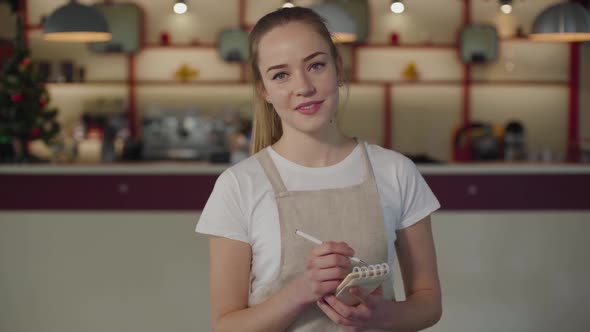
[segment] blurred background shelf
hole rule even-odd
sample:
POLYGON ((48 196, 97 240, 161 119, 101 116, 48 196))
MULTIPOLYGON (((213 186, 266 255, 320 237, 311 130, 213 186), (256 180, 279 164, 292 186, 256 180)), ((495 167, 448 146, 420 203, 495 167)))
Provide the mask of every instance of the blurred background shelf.
MULTIPOLYGON (((387 0, 367 2, 366 37, 357 43, 338 45, 351 88, 344 95, 340 122, 347 133, 410 155, 426 155, 443 162, 452 161, 452 134, 457 127, 479 121, 500 125, 516 119, 526 128, 528 147, 534 154, 549 148, 557 156, 568 158, 570 150, 586 145, 589 96, 583 93, 590 86, 587 67, 588 47, 557 43, 539 43, 527 39, 534 17, 552 1, 519 3, 513 15, 500 14, 495 1, 470 1, 442 0, 435 3, 424 0, 414 1, 403 16, 395 16, 389 11, 387 0), (483 63, 467 64, 460 57, 460 31, 473 24, 496 26, 498 34, 497 59, 483 63), (583 76, 577 81, 572 77, 574 71, 583 76), (392 44, 393 33, 397 43, 392 44), (579 99, 577 105, 571 98, 579 99), (403 77, 409 73, 415 77, 403 77)), ((59 116, 64 125, 71 125, 75 114, 84 112, 80 102, 71 98, 92 98, 92 93, 81 92, 79 96, 68 91, 94 90, 99 98, 107 98, 101 89, 116 88, 128 107, 132 134, 141 139, 142 117, 152 107, 197 107, 208 115, 230 108, 245 110, 251 97, 247 64, 223 61, 218 52, 220 32, 230 27, 251 27, 258 18, 280 5, 280 1, 261 1, 232 0, 224 4, 225 12, 221 14, 213 3, 198 3, 199 9, 180 16, 172 14, 168 5, 143 1, 133 1, 142 11, 139 47, 135 52, 127 54, 91 52, 86 45, 45 42, 41 37, 40 21, 55 5, 34 0, 27 0, 27 34, 34 61, 50 62, 55 75, 64 61, 84 70, 84 82, 64 83, 51 82, 46 86, 56 94, 51 104, 64 111, 59 116), (174 76, 183 64, 196 71, 196 76, 182 83, 174 76), (166 46, 162 39, 162 33, 167 33, 166 46), (219 100, 211 99, 209 95, 219 96, 219 100)))

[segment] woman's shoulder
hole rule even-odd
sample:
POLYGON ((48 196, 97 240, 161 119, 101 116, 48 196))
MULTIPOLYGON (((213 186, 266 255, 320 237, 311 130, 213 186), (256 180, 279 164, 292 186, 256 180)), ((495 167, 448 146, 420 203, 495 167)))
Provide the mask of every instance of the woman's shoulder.
POLYGON ((262 168, 255 155, 252 155, 232 165, 225 170, 221 173, 220 178, 224 178, 226 179, 231 178, 239 185, 244 185, 254 183, 260 181, 261 177, 265 176, 262 168))
POLYGON ((397 151, 390 149, 385 148, 379 145, 365 142, 366 149, 368 154, 371 161, 374 166, 383 167, 390 169, 392 167, 396 168, 415 167, 414 163, 408 157, 401 153, 397 151))

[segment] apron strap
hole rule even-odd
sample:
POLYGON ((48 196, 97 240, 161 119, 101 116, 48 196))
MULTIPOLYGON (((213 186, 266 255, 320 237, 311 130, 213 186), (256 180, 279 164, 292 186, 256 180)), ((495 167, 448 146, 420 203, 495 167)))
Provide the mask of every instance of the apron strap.
POLYGON ((362 152, 362 156, 364 167, 363 174, 363 178, 362 182, 365 183, 373 183, 375 182, 375 178, 372 166, 365 146, 365 142, 356 138, 355 138, 360 146, 362 152))
POLYGON ((267 177, 271 183, 273 189, 276 197, 283 196, 287 194, 287 190, 274 163, 271 158, 271 157, 266 148, 255 155, 261 165, 267 177))

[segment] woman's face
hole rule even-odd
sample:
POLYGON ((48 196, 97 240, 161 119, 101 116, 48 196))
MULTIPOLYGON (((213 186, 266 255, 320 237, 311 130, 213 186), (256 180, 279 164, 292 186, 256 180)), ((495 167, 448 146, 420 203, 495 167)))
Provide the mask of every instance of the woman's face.
POLYGON ((328 125, 336 113, 339 99, 337 65, 330 53, 329 45, 320 35, 307 25, 297 22, 293 22, 274 28, 260 39, 258 47, 258 66, 261 74, 263 86, 262 93, 267 102, 272 104, 281 119, 285 135, 293 131, 310 134, 317 134, 328 125))

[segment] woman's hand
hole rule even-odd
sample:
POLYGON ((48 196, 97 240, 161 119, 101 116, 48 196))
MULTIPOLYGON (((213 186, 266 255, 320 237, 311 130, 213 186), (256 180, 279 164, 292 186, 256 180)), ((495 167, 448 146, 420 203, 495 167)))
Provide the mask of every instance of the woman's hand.
POLYGON ((359 287, 352 287, 348 290, 354 295, 362 301, 357 306, 349 306, 341 302, 333 295, 329 295, 317 301, 318 307, 334 322, 344 327, 344 329, 351 332, 355 332, 378 327, 379 317, 384 316, 384 305, 385 301, 382 295, 382 286, 371 293, 365 291, 359 287))
POLYGON ((404 331, 418 331, 426 329, 439 321, 442 313, 441 290, 437 270, 436 258, 429 215, 419 222, 397 232, 396 251, 404 284, 406 299, 402 301, 389 301, 382 298, 382 289, 378 289, 370 295, 360 289, 352 291, 362 302, 356 306, 348 306, 339 301, 333 296, 326 296, 316 304, 329 318, 349 331, 362 331, 368 329, 374 329, 404 331))
POLYGON ((353 249, 344 242, 325 242, 312 249, 309 254, 306 269, 303 275, 296 280, 298 293, 301 294, 304 303, 309 304, 317 301, 326 295, 333 294, 341 282, 350 271, 351 267, 350 257, 354 255, 353 249))

